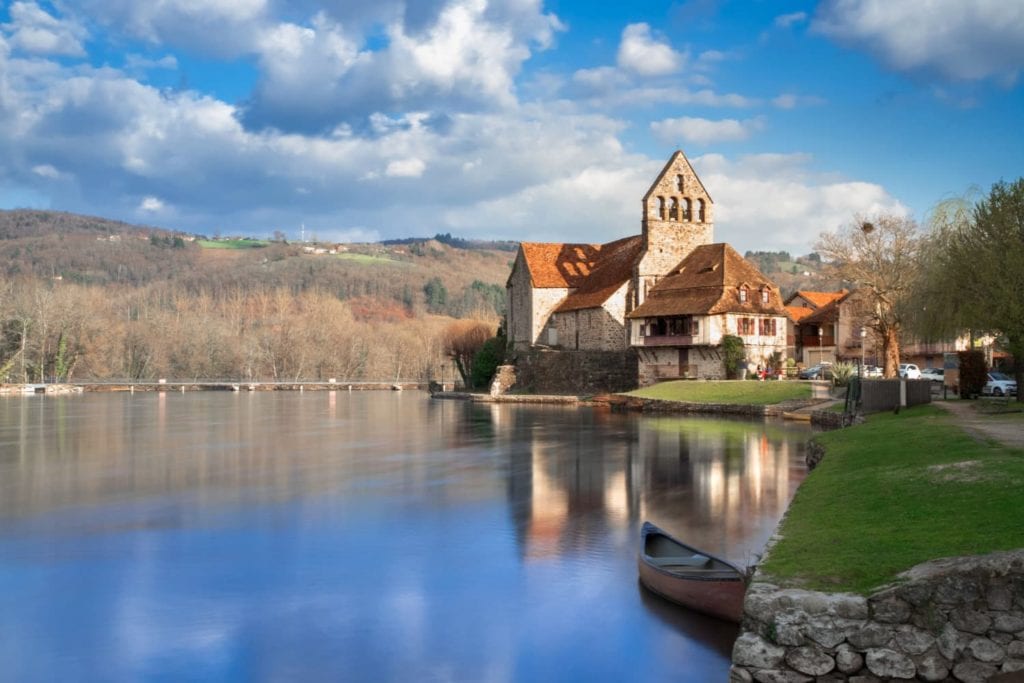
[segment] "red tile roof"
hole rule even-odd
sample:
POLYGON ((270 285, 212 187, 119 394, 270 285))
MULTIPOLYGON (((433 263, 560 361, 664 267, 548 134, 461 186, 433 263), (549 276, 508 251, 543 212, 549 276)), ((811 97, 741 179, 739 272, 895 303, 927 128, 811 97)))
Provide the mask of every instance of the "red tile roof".
POLYGON ((671 315, 710 315, 729 312, 745 312, 763 314, 785 315, 778 288, 751 263, 745 259, 728 244, 719 243, 698 246, 648 292, 647 300, 626 317, 637 318, 671 315), (740 302, 737 292, 742 284, 749 288, 747 302, 740 302), (760 291, 764 285, 770 288, 768 304, 762 303, 760 291))
POLYGON ((569 294, 565 301, 556 308, 555 312, 562 312, 601 307, 609 297, 631 278, 634 267, 641 255, 643 244, 642 236, 638 235, 603 245, 590 275, 583 280, 575 291, 569 294))
POLYGON ((793 306, 787 305, 785 307, 788 317, 794 322, 799 322, 804 318, 813 313, 815 309, 801 306, 793 306))
POLYGON ((797 297, 801 297, 812 304, 812 308, 819 308, 844 297, 849 293, 847 289, 843 289, 835 292, 820 292, 803 290, 799 290, 789 297, 788 302, 790 302, 797 297))
POLYGON ((575 288, 591 273, 602 250, 606 245, 592 244, 543 243, 522 242, 520 245, 533 286, 537 288, 575 288))

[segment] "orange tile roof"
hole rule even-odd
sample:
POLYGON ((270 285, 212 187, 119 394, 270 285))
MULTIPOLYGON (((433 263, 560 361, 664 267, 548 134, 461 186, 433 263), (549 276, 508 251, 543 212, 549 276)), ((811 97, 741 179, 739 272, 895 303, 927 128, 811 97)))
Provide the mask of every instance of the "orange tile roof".
POLYGON ((534 288, 571 288, 576 287, 594 270, 595 262, 606 245, 594 244, 544 243, 523 242, 520 245, 534 288))
POLYGON ((563 303, 556 308, 555 312, 562 312, 601 307, 609 297, 631 278, 634 267, 642 252, 643 240, 640 234, 603 245, 595 262, 591 274, 582 281, 575 292, 570 293, 563 303))
POLYGON ((791 306, 787 305, 785 307, 788 317, 794 322, 799 322, 804 318, 813 313, 814 309, 801 306, 791 306))
POLYGON ((796 291, 789 299, 791 301, 798 296, 803 298, 812 304, 814 308, 819 308, 844 297, 848 294, 848 290, 844 289, 834 292, 821 292, 802 290, 796 291))
POLYGON ((726 243, 699 245, 667 275, 651 289, 645 301, 626 317, 638 318, 668 315, 710 315, 729 312, 745 312, 763 314, 786 315, 777 287, 753 265, 726 243), (743 283, 749 287, 749 295, 746 302, 739 302, 738 289, 743 283), (765 304, 761 302, 760 289, 766 285, 770 288, 769 302, 765 304))

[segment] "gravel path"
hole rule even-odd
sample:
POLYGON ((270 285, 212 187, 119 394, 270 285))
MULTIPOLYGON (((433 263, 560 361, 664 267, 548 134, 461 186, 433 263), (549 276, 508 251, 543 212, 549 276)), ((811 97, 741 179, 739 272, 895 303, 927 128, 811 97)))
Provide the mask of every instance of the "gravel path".
MULTIPOLYGON (((1010 448, 1024 449, 1024 420, 1020 414, 1008 414, 1004 415, 979 413, 972 402, 953 400, 951 401, 936 401, 935 404, 950 412, 954 417, 956 422, 969 432, 980 438, 994 440, 1010 448)), ((1009 407, 1015 407, 1012 402, 1009 407)))

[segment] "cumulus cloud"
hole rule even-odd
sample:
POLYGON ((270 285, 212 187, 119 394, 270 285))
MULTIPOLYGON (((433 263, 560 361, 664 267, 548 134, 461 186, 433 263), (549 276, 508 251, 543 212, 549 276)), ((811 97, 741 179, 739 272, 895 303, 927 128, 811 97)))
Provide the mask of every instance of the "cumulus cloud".
POLYGON ((9 11, 11 21, 0 26, 9 36, 9 48, 37 55, 46 55, 80 57, 86 54, 82 43, 87 37, 87 32, 78 22, 68 19, 60 19, 48 13, 35 2, 13 2, 9 11))
POLYGON ((810 167, 812 156, 804 154, 766 154, 741 156, 733 160, 717 154, 709 154, 690 160, 715 201, 715 240, 729 242, 742 251, 749 249, 788 249, 802 254, 810 251, 821 233, 835 230, 848 223, 858 214, 892 213, 906 216, 910 211, 881 186, 873 183, 840 178, 833 174, 813 171, 810 167))
POLYGON ((155 213, 161 211, 165 206, 164 202, 156 196, 145 196, 138 207, 140 211, 148 213, 155 213))
POLYGON ((920 71, 955 80, 998 79, 1011 84, 1024 66, 1024 3, 1001 0, 919 0, 900 2, 885 0, 828 0, 820 5, 812 25, 813 30, 871 53, 890 67, 902 71, 920 71))
POLYGON ((766 124, 762 116, 744 120, 730 119, 715 120, 691 117, 680 117, 650 123, 650 127, 655 137, 665 143, 671 143, 680 141, 701 144, 747 140, 752 134, 763 129, 766 124))
POLYGON ((426 167, 426 163, 422 160, 417 158, 409 158, 392 161, 386 166, 385 175, 389 177, 406 178, 416 178, 421 177, 426 167))
POLYGON ((485 109, 515 106, 515 77, 534 48, 543 49, 552 43, 554 33, 563 28, 555 15, 543 13, 537 1, 487 3, 483 0, 450 0, 429 24, 414 31, 402 20, 394 20, 386 26, 386 46, 372 50, 365 47, 361 36, 355 35, 325 12, 318 13, 308 25, 280 24, 263 29, 257 44, 262 76, 245 114, 247 123, 299 131, 317 130, 378 111, 444 108, 485 109))
POLYGON ((682 66, 685 59, 683 55, 675 50, 666 42, 658 40, 653 36, 649 25, 645 23, 629 24, 623 31, 617 55, 618 67, 643 76, 654 76, 665 75, 677 72, 682 66))

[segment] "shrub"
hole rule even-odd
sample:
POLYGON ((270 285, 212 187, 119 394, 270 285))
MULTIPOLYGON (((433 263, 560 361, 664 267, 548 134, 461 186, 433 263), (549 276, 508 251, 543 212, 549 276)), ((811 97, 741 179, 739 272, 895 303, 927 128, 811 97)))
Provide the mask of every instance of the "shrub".
POLYGON ((968 350, 958 352, 959 368, 960 398, 969 398, 979 395, 987 380, 987 369, 983 352, 975 350, 968 350))
POLYGON ((733 335, 723 335, 720 347, 725 371, 727 379, 735 379, 740 368, 744 367, 745 361, 745 350, 743 341, 740 337, 733 335))
POLYGON ((474 387, 479 388, 488 386, 496 373, 497 367, 503 363, 505 357, 506 343, 505 337, 500 334, 487 340, 473 358, 471 374, 474 387))
POLYGON ((855 364, 846 362, 837 362, 832 367, 833 381, 835 385, 840 387, 845 386, 849 383, 850 378, 855 375, 855 364))

